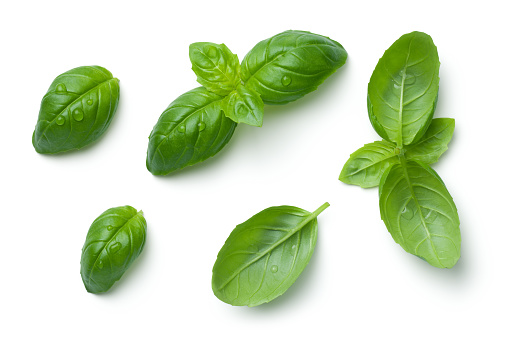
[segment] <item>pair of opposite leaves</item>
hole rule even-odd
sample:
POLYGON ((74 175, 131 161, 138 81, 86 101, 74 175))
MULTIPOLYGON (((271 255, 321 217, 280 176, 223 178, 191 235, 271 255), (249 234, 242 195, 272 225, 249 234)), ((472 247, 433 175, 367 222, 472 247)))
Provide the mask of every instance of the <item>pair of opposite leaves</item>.
MULTIPOLYGON (((285 104, 295 100, 314 90, 329 76, 345 63, 348 54, 340 44, 324 36, 302 31, 286 31, 258 43, 245 57, 242 62, 224 44, 204 43, 191 43, 189 54, 198 82, 203 85, 180 96, 163 112, 150 134, 146 165, 150 172, 157 175, 165 175, 176 170, 198 163, 216 154, 230 141, 238 122, 261 127, 263 119, 264 104, 285 104)), ((118 79, 112 77, 110 72, 98 66, 76 68, 60 75, 52 83, 42 101, 38 121, 33 136, 33 145, 38 153, 55 153, 81 148, 98 139, 107 129, 116 111, 119 97, 118 79)))
MULTIPOLYGON (((258 213, 234 229, 219 252, 213 268, 212 287, 214 294, 221 300, 229 304, 255 306, 272 300, 285 292, 296 280, 308 263, 313 253, 317 238, 317 216, 330 205, 326 202, 313 213, 291 206, 270 207, 258 213)), ((99 293, 108 291, 125 272, 142 251, 145 244, 147 227, 142 211, 138 211, 129 205, 109 209, 96 218, 90 227, 82 250, 80 274, 88 292, 99 293)))

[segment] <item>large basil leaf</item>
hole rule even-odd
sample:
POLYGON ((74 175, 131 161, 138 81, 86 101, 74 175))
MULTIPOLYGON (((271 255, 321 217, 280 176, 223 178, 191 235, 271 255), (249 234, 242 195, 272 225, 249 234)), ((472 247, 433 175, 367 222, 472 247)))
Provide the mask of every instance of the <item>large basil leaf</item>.
POLYGON ((81 148, 95 141, 106 131, 114 116, 118 105, 119 97, 119 80, 113 77, 111 73, 103 67, 95 66, 84 66, 75 68, 60 75, 53 81, 42 100, 38 120, 32 139, 33 146, 38 153, 47 153, 51 154, 81 148))
POLYGON ((453 200, 439 176, 426 164, 403 160, 401 164, 396 164, 387 170, 381 180, 379 188, 381 218, 395 241, 402 246, 404 250, 422 258, 435 267, 444 268, 449 268, 455 265, 460 256, 461 235, 460 234, 458 213, 453 200))
POLYGON ((421 32, 412 32, 401 37, 387 50, 379 61, 371 77, 368 87, 368 109, 370 120, 374 128, 381 137, 396 144, 400 147, 410 144, 419 140, 426 130, 430 123, 433 115, 438 95, 439 75, 439 61, 437 49, 429 35, 421 32))
POLYGON ((107 210, 94 220, 88 232, 85 243, 82 250, 81 263, 81 274, 83 282, 88 292, 93 293, 98 293, 105 292, 110 289, 115 282, 120 279, 125 272, 142 251, 145 243, 147 225, 142 213, 130 206, 123 206, 121 207, 111 208, 107 210))
POLYGON ((221 300, 226 303, 237 306, 256 306, 270 301, 282 294, 292 285, 307 265, 312 255, 317 239, 317 216, 330 205, 326 203, 316 211, 312 213, 296 207, 288 206, 270 207, 260 212, 235 228, 232 232, 219 252, 213 268, 212 286, 214 294, 221 300))
POLYGON ((438 119, 433 119, 428 129, 421 139, 416 143, 405 147, 406 150, 405 157, 412 160, 419 161, 429 164, 437 162, 439 158, 448 148, 447 146, 452 138, 455 126, 455 122, 454 119, 448 118, 436 118, 438 119))
POLYGON ((349 159, 344 166, 339 177, 342 182, 349 184, 358 185, 364 188, 374 187, 378 185, 385 170, 393 164, 398 162, 398 152, 395 144, 385 141, 377 141, 367 144, 350 155, 349 159))
POLYGON ((241 76, 244 84, 259 93, 266 104, 284 104, 295 100, 314 90, 329 76, 345 63, 347 54, 343 47, 337 42, 326 37, 308 32, 300 31, 286 31, 260 42, 244 57, 241 66, 241 76))
POLYGON ((189 50, 189 54, 193 70, 197 76, 197 81, 207 89, 219 95, 226 96, 240 84, 240 65, 238 57, 234 54, 223 44, 217 44, 206 42, 198 42, 190 45, 189 50))
POLYGON ((261 127, 263 123, 263 116, 264 112, 263 107, 264 104, 257 92, 249 89, 242 85, 239 85, 236 90, 232 91, 226 98, 224 98, 221 105, 225 115, 237 123, 243 123, 254 126, 261 127))
POLYGON ((156 175, 165 175, 178 169, 198 163, 216 154, 229 142, 237 124, 223 114, 220 108, 223 97, 208 91, 203 87, 198 87, 182 95, 172 102, 162 114, 150 134, 146 164, 149 171, 156 175))

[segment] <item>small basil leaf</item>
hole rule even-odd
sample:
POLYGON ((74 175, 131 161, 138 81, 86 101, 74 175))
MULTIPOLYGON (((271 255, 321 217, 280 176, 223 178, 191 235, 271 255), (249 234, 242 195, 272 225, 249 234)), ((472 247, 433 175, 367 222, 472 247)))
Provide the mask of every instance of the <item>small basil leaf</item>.
POLYGON ((426 130, 430 123, 434 112, 438 95, 439 75, 439 61, 437 49, 429 35, 421 32, 412 32, 401 37, 387 50, 379 61, 371 77, 368 87, 368 110, 371 122, 375 130, 382 138, 395 143, 400 147, 410 144, 419 140, 426 130))
POLYGON ((83 66, 68 71, 55 78, 42 100, 38 120, 32 139, 33 146, 38 153, 52 154, 81 148, 95 141, 106 131, 114 116, 118 105, 119 97, 119 80, 113 77, 109 71, 99 66, 83 66))
POLYGON ((310 92, 316 90, 319 85, 345 63, 347 54, 343 47, 337 42, 324 36, 302 31, 286 31, 260 42, 244 57, 241 66, 241 76, 246 86, 251 88, 261 95, 262 100, 267 104, 284 104, 298 99, 310 92))
POLYGON ((98 293, 105 292, 110 289, 115 282, 119 280, 133 262, 141 253, 145 244, 147 227, 146 222, 141 211, 139 212, 131 206, 123 206, 121 207, 111 208, 107 210, 94 220, 88 232, 85 243, 82 250, 81 263, 81 276, 84 284, 88 292, 93 293, 98 293))
POLYGON ((438 119, 433 119, 428 129, 421 139, 416 143, 405 147, 405 158, 416 161, 420 161, 429 164, 437 162, 439 158, 448 148, 447 146, 452 138, 455 126, 455 122, 454 119, 448 118, 436 118, 438 119))
POLYGON ((388 169, 381 180, 379 188, 381 218, 395 241, 402 246, 404 250, 422 258, 435 267, 444 268, 450 268, 455 265, 460 256, 461 235, 460 234, 458 213, 453 200, 439 176, 427 164, 403 160, 401 164, 396 164, 388 169))
POLYGON ((258 93, 243 86, 244 85, 239 85, 236 90, 231 92, 227 97, 223 99, 221 106, 226 116, 238 123, 243 123, 254 126, 261 127, 263 122, 263 102, 258 93))
POLYGON ((149 171, 156 175, 165 175, 176 170, 198 163, 218 153, 229 141, 237 124, 223 114, 220 108, 223 97, 208 91, 203 87, 198 87, 182 95, 172 102, 162 114, 153 129, 149 137, 149 141, 146 164, 149 171))
POLYGON ((339 177, 342 182, 349 184, 357 185, 366 188, 378 186, 381 178, 386 169, 395 163, 399 162, 395 144, 385 141, 377 141, 365 145, 350 155, 349 159, 344 166, 339 177))
POLYGON ((312 255, 317 239, 317 216, 330 205, 326 203, 316 211, 312 213, 296 207, 288 206, 270 207, 260 212, 235 228, 232 232, 219 252, 213 268, 212 286, 214 294, 223 302, 236 306, 256 306, 270 301, 284 293, 295 281, 307 265, 312 255))
POLYGON ((217 44, 206 42, 198 42, 190 45, 189 50, 189 54, 193 70, 197 76, 197 81, 201 84, 208 90, 223 96, 228 95, 240 82, 240 65, 238 57, 234 54, 223 44, 217 44))

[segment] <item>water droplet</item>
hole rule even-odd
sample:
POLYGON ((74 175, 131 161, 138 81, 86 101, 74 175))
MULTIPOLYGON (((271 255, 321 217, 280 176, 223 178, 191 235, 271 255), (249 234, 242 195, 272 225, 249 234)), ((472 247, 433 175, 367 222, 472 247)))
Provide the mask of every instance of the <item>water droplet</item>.
POLYGON ((101 269, 103 268, 104 264, 102 260, 99 260, 97 264, 98 268, 101 269))
POLYGON ((204 122, 200 122, 199 124, 198 122, 198 127, 199 131, 203 131, 206 127, 206 124, 204 122))
POLYGON ((413 219, 411 218, 415 215, 414 214, 413 210, 407 207, 406 206, 402 212, 402 217, 408 220, 413 219))
POLYGON ((59 83, 56 87, 56 92, 65 92, 67 91, 66 87, 63 83, 59 83))
POLYGON ((88 99, 90 100, 87 100, 87 104, 90 106, 93 104, 93 100, 92 99, 88 99))
POLYGON ((109 231, 113 230, 114 227, 110 225, 111 226, 107 226, 107 230, 109 231))
POLYGON ((187 130, 186 129, 185 125, 181 125, 178 127, 178 131, 181 133, 183 133, 187 130))
POLYGON ((206 52, 207 55, 211 58, 215 58, 217 56, 218 52, 216 47, 214 46, 209 46, 206 52))
POLYGON ((274 273, 276 273, 278 270, 278 266, 277 265, 273 265, 271 268, 271 272, 274 273))
POLYGON ((292 250, 294 250, 295 251, 297 247, 296 245, 292 245, 292 250))
POLYGON ((65 117, 64 117, 61 115, 59 115, 56 119, 56 124, 60 126, 61 126, 65 124, 65 117))
POLYGON ((84 116, 83 110, 81 108, 77 108, 73 111, 72 115, 75 121, 79 121, 78 122, 83 120, 84 116))
POLYGON ((288 86, 290 85, 292 81, 291 77, 285 75, 281 80, 281 82, 283 85, 284 86, 288 86))
POLYGON ((416 82, 416 78, 414 74, 410 72, 407 71, 405 79, 405 86, 411 85, 415 83, 416 82))
POLYGON ((395 89, 399 91, 401 88, 401 86, 399 84, 395 83, 394 84, 394 89, 395 89))
POLYGON ((118 242, 116 242, 112 244, 109 249, 110 253, 113 254, 117 252, 121 249, 122 245, 118 242))

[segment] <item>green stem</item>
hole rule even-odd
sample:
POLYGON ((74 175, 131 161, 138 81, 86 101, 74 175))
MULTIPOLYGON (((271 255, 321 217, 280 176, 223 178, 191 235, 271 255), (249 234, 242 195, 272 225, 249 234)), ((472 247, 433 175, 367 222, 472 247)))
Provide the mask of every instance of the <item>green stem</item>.
POLYGON ((327 202, 326 202, 323 204, 316 210, 312 213, 312 218, 316 218, 322 212, 331 205, 327 202))

